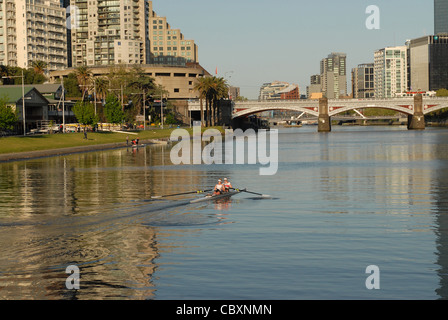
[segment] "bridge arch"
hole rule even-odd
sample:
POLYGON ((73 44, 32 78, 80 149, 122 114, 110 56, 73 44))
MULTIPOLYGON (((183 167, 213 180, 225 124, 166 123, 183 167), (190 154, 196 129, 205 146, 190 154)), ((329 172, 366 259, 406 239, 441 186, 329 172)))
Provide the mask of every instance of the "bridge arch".
POLYGON ((232 116, 233 119, 246 116, 251 115, 258 113, 267 111, 284 110, 294 111, 299 112, 303 112, 309 114, 313 116, 318 117, 319 114, 317 104, 316 107, 312 107, 308 108, 296 106, 263 106, 252 108, 245 109, 235 112, 232 116))
POLYGON ((405 106, 393 105, 395 106, 385 105, 369 105, 365 106, 348 105, 349 106, 339 107, 335 107, 329 106, 329 117, 334 116, 341 113, 354 110, 357 109, 385 109, 397 111, 408 115, 413 115, 414 111, 413 105, 405 106))
POLYGON ((447 108, 448 108, 448 102, 444 102, 437 105, 425 105, 423 111, 424 115, 428 114, 432 112, 447 108))

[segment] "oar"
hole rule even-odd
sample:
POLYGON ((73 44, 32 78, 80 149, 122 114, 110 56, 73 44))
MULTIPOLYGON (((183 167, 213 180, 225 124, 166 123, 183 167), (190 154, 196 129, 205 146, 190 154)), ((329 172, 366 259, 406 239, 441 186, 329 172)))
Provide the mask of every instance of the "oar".
POLYGON ((214 189, 210 189, 206 190, 202 190, 187 192, 175 194, 159 196, 154 196, 150 198, 154 199, 158 199, 167 197, 176 196, 191 194, 198 194, 208 192, 213 190, 214 189))
POLYGON ((248 191, 245 189, 240 189, 230 188, 237 191, 244 192, 257 195, 261 196, 263 198, 271 198, 271 196, 270 195, 266 195, 254 192, 248 191))

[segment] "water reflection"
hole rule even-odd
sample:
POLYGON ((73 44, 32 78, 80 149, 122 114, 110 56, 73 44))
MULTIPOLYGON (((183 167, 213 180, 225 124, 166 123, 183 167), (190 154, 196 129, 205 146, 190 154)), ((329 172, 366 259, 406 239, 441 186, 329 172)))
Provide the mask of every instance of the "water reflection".
POLYGON ((448 214, 448 142, 448 135, 439 134, 437 140, 437 146, 435 153, 439 159, 436 174, 435 172, 434 196, 437 207, 436 213, 436 225, 435 232, 437 237, 436 242, 436 251, 438 268, 437 272, 440 279, 440 287, 436 289, 437 295, 442 299, 448 299, 448 214))
MULTIPOLYGON (((0 266, 0 299, 7 299, 85 299, 106 298, 147 299, 153 297, 155 290, 152 279, 157 266, 156 259, 160 256, 158 238, 159 227, 194 226, 225 223, 223 215, 207 216, 188 214, 190 209, 179 205, 176 199, 165 201, 147 201, 154 195, 171 194, 200 189, 210 185, 215 179, 191 166, 165 168, 169 163, 169 146, 155 146, 137 150, 133 148, 0 164, 0 241, 1 245, 0 266), (65 272, 68 265, 78 265, 81 273, 81 291, 66 290, 65 282, 68 276, 65 272)), ((220 211, 229 206, 229 202, 215 204, 220 211)))

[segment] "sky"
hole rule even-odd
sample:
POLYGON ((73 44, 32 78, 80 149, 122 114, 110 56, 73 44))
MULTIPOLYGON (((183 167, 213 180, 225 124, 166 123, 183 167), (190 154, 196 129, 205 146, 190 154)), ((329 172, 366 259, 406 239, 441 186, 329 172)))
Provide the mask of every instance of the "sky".
POLYGON ((320 61, 333 52, 342 52, 347 54, 347 83, 349 94, 351 93, 351 69, 359 64, 373 62, 374 51, 389 46, 404 45, 407 40, 434 33, 433 0, 347 0, 343 1, 327 0, 279 0, 275 1, 259 0, 153 0, 153 10, 160 16, 166 17, 172 28, 179 28, 186 39, 193 39, 198 46, 199 63, 211 74, 224 77, 230 85, 240 87, 242 96, 257 100, 261 84, 274 81, 283 81, 299 85, 300 93, 306 93, 306 87, 310 82, 311 75, 320 73, 320 61), (371 14, 365 11, 370 4, 379 8, 379 29, 368 29, 365 25, 371 14))

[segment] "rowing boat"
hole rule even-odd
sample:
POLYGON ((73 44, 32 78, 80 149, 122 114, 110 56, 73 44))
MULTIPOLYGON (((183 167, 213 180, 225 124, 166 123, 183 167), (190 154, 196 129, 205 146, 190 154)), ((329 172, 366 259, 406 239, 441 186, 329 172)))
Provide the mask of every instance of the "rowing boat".
POLYGON ((202 198, 191 200, 190 203, 198 203, 208 201, 213 201, 221 199, 226 199, 232 197, 232 196, 240 193, 245 190, 234 190, 236 191, 232 191, 218 195, 208 195, 202 198))

